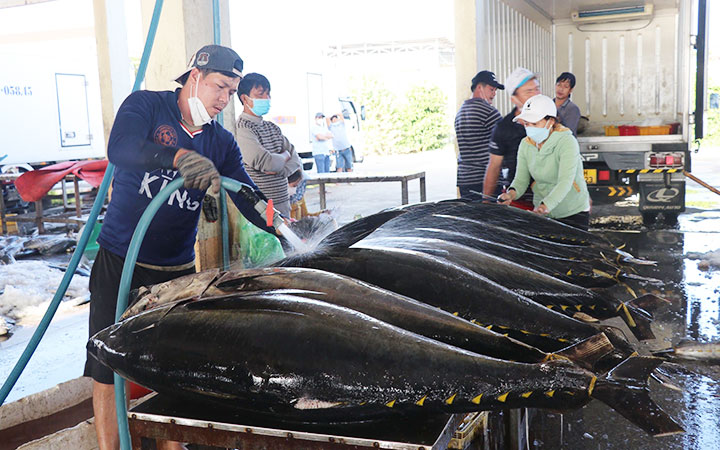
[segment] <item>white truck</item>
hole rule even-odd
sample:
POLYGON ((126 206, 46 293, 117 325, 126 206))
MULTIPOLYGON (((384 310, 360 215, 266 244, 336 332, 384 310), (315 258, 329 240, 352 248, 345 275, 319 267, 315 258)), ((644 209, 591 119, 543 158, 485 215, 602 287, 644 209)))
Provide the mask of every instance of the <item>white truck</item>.
MULTIPOLYGON (((25 53, 0 53, 4 68, 0 71, 0 126, 5 137, 0 145, 0 173, 24 172, 40 166, 63 161, 105 157, 105 143, 101 112, 100 93, 97 68, 91 60, 52 57, 47 54, 31 54, 25 53)), ((22 203, 14 190, 11 178, 7 177, 0 185, 6 208, 13 213, 16 206, 22 203)))
MULTIPOLYGON (((588 186, 594 200, 616 199, 639 194, 639 209, 646 223, 655 222, 660 212, 667 223, 674 223, 685 207, 685 170, 690 171, 692 142, 703 135, 703 115, 706 93, 705 78, 707 14, 706 0, 603 1, 581 0, 569 2, 550 0, 481 0, 475 3, 477 68, 493 70, 501 81, 517 66, 524 66, 538 74, 543 94, 553 97, 555 78, 562 72, 574 72, 577 82, 571 97, 585 118, 584 129, 578 136, 588 186)), ((510 111, 508 93, 499 91, 495 103, 504 115, 510 111)))
POLYGON ((97 68, 79 65, 77 61, 57 60, 44 56, 0 54, 4 67, 0 74, 0 123, 5 132, 5 138, 0 147, 0 166, 6 171, 11 167, 25 167, 51 162, 104 157, 105 153, 97 68))
MULTIPOLYGON (((272 106, 269 113, 265 118, 279 125, 285 135, 295 147, 304 161, 305 170, 309 170, 312 166, 310 129, 314 125, 316 113, 321 112, 328 117, 334 114, 343 113, 349 140, 353 148, 354 160, 361 163, 363 156, 362 122, 365 118, 364 107, 358 104, 357 100, 347 95, 347 88, 342 77, 328 64, 326 59, 318 56, 311 61, 299 60, 295 64, 289 63, 279 65, 275 58, 268 58, 263 54, 254 56, 257 66, 264 68, 260 72, 268 77, 271 85, 272 106)), ((242 111, 240 104, 236 101, 236 111, 242 111)))

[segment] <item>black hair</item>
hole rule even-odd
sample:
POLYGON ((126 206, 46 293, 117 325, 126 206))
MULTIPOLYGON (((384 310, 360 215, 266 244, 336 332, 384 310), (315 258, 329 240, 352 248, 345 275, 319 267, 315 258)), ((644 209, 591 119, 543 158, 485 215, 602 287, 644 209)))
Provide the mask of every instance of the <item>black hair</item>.
POLYGON ((300 179, 302 175, 302 170, 299 169, 287 177, 289 183, 292 183, 296 181, 300 180, 300 179))
POLYGON ((569 72, 564 72, 560 74, 556 80, 556 84, 560 82, 565 80, 569 81, 571 89, 575 87, 576 81, 575 75, 569 72))
MULTIPOLYGON (((219 73, 225 76, 233 78, 237 78, 238 76, 237 74, 230 72, 208 69, 198 68, 203 78, 212 73, 219 73)), ((190 71, 182 75, 178 80, 179 84, 185 85, 190 75, 190 71)))
POLYGON ((268 79, 264 75, 257 73, 249 73, 243 77, 239 84, 238 88, 237 93, 238 98, 241 99, 241 95, 245 95, 249 96, 252 89, 260 87, 267 91, 270 91, 271 87, 268 79))

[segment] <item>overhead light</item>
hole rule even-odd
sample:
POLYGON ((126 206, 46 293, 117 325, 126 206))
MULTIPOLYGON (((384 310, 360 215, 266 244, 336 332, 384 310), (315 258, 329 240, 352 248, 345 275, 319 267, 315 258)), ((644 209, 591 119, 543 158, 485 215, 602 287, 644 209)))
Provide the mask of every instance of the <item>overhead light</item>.
POLYGON ((653 12, 653 4, 646 3, 642 5, 603 9, 588 10, 582 11, 575 11, 571 13, 571 17, 574 22, 581 23, 593 23, 619 21, 643 19, 651 17, 653 12))

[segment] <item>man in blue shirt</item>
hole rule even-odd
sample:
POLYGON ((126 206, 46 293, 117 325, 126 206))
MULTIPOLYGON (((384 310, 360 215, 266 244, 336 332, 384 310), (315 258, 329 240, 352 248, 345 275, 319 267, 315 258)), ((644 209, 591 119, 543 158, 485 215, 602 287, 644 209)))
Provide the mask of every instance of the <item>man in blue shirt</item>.
POLYGON ((329 118, 328 125, 330 131, 333 137, 332 142, 336 157, 336 172, 351 172, 353 167, 353 162, 352 149, 347 134, 343 114, 335 114, 329 118))
MULTIPOLYGON (((239 210, 252 222, 271 232, 254 206, 254 198, 264 198, 243 168, 241 153, 232 135, 213 119, 231 100, 242 77, 243 61, 231 48, 209 45, 200 49, 191 61, 190 68, 175 80, 183 86, 174 91, 138 91, 131 94, 122 104, 116 116, 108 143, 108 158, 116 166, 112 195, 98 240, 100 248, 92 269, 90 280, 91 299, 89 325, 90 336, 114 323, 117 294, 125 258, 132 235, 141 216, 154 196, 178 175, 184 177, 184 187, 173 192, 157 213, 149 227, 140 249, 134 270, 131 288, 162 282, 194 272, 194 245, 204 192, 210 186, 215 193, 219 191, 221 175, 235 179, 250 186, 253 192, 231 195, 239 210)), ((114 402, 113 372, 88 355, 84 374, 93 378, 93 404, 98 442, 101 449, 117 448, 119 444, 114 402)))

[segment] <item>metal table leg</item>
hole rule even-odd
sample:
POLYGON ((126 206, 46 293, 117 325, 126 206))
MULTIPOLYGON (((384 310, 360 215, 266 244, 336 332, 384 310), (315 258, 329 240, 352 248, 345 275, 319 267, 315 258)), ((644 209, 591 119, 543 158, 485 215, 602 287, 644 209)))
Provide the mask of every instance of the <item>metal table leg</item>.
POLYGON ((322 210, 326 209, 326 190, 324 181, 319 183, 320 189, 319 188, 320 202, 320 209, 322 210))
POLYGON ((426 181, 425 176, 423 176, 419 178, 420 193, 420 201, 425 203, 426 199, 426 181))
POLYGON ((2 230, 2 235, 7 235, 8 230, 7 229, 7 224, 5 218, 6 218, 5 213, 5 206, 1 188, 0 189, 0 222, 2 230))
POLYGON ((402 205, 405 205, 409 203, 408 187, 408 183, 407 179, 402 179, 401 182, 402 197, 401 201, 402 205))
POLYGON ((78 178, 77 176, 73 176, 74 188, 74 193, 76 213, 77 217, 80 218, 82 217, 82 206, 79 189, 79 183, 78 178))

